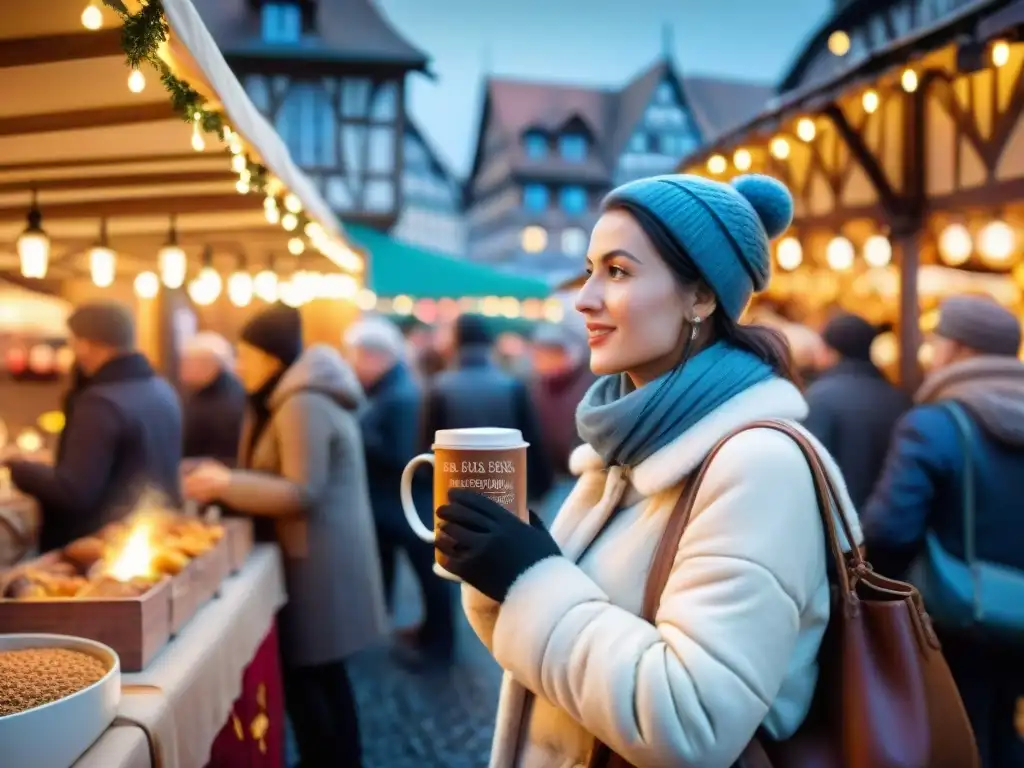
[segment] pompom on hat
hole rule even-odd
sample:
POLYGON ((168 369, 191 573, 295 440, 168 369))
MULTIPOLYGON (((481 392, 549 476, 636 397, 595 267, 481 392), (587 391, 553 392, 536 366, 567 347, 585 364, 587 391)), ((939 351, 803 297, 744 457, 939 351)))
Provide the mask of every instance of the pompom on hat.
POLYGON ((602 206, 606 210, 623 203, 641 208, 658 220, 692 261, 703 278, 715 293, 721 307, 733 320, 738 319, 754 293, 763 290, 769 281, 771 270, 770 241, 783 233, 790 225, 793 215, 793 199, 787 188, 777 180, 763 175, 747 175, 738 177, 728 184, 693 175, 674 174, 641 179, 618 187, 607 195, 602 206))

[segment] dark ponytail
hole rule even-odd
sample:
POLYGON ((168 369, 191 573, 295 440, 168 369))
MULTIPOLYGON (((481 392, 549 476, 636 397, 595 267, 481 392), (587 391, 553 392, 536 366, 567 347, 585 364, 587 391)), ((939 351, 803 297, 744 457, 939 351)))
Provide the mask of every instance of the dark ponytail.
MULTIPOLYGON (((801 378, 796 368, 788 342, 780 332, 766 326, 741 324, 733 320, 719 307, 713 315, 712 328, 715 340, 720 340, 752 354, 770 366, 777 375, 801 387, 801 378)), ((702 282, 703 278, 695 264, 677 239, 661 220, 645 208, 628 200, 617 200, 607 209, 620 209, 631 215, 654 246, 659 255, 682 285, 694 285, 702 282)))

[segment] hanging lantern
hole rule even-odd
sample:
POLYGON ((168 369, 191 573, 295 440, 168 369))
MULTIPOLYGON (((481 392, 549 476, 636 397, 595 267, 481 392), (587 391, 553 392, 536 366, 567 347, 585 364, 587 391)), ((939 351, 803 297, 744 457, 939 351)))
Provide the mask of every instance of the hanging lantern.
POLYGON ((116 254, 109 246, 107 240, 106 220, 101 220, 99 241, 89 250, 90 275, 95 286, 102 288, 110 287, 114 282, 116 274, 116 254))
POLYGON ((947 226, 940 234, 938 244, 939 252, 942 259, 948 266, 959 266, 969 261, 973 248, 972 236, 966 226, 960 223, 954 223, 947 226))
POLYGON ((177 234, 175 224, 175 217, 171 216, 170 223, 168 241, 160 250, 158 254, 158 261, 161 279, 164 285, 171 289, 181 288, 185 281, 187 270, 187 256, 177 242, 177 234))
POLYGON ((27 227, 17 239, 16 248, 19 258, 21 275, 27 278, 42 279, 47 274, 51 245, 50 239, 41 226, 42 216, 37 204, 36 194, 33 190, 31 207, 27 216, 27 227))

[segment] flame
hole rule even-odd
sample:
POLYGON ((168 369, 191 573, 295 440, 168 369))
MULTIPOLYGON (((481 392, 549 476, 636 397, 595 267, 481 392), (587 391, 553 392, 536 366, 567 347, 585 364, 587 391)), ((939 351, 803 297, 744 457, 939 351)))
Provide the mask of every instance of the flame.
POLYGON ((144 521, 140 521, 129 534, 117 556, 113 559, 106 570, 109 575, 120 582, 127 582, 135 578, 149 576, 152 570, 152 563, 155 553, 155 549, 153 545, 153 530, 151 525, 144 521))

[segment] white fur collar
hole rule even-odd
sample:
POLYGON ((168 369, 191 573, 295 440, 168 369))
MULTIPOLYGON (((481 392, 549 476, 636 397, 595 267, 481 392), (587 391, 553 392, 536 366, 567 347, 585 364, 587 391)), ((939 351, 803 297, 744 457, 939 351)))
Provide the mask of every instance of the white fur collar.
MULTIPOLYGON (((799 421, 806 417, 808 410, 806 402, 796 386, 784 379, 772 379, 753 386, 732 398, 699 421, 672 442, 656 452, 635 467, 630 476, 633 487, 645 497, 672 487, 693 471, 717 442, 728 433, 750 422, 769 418, 799 421)), ((597 452, 587 443, 575 449, 570 458, 570 469, 574 475, 581 475, 589 471, 604 469, 604 464, 597 452)))

